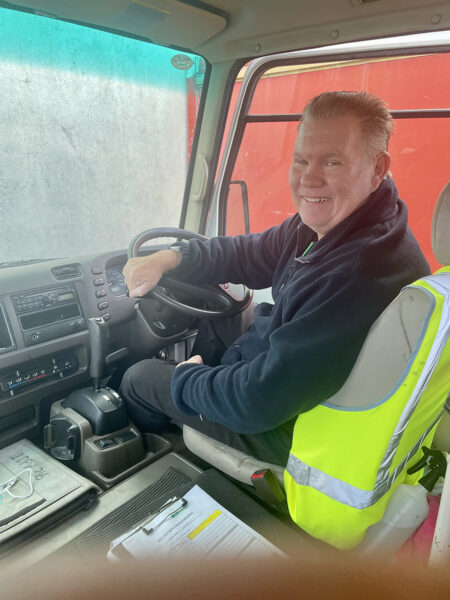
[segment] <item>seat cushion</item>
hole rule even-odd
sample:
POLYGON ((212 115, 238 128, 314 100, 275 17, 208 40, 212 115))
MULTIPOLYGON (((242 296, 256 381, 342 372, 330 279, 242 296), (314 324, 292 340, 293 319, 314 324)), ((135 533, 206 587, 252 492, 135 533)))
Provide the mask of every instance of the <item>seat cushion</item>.
POLYGON ((183 425, 183 438, 187 448, 196 455, 202 458, 216 468, 237 480, 247 484, 252 485, 251 476, 255 471, 269 467, 283 486, 283 478, 284 468, 277 465, 258 460, 240 451, 207 436, 197 431, 186 425, 183 425))

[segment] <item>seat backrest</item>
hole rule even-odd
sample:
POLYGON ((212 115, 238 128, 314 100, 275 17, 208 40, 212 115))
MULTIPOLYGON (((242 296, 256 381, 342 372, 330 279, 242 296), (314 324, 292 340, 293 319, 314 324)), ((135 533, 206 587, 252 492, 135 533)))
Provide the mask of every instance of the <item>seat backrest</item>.
POLYGON ((433 252, 437 261, 444 266, 450 266, 450 237, 449 233, 450 229, 450 180, 444 187, 441 192, 436 203, 433 215, 431 236, 431 240, 433 252))
POLYGON ((444 407, 444 412, 435 434, 433 442, 433 446, 438 449, 443 450, 450 453, 450 392, 444 407))
MULTIPOLYGON (((424 289, 406 286, 373 324, 350 375, 341 389, 332 397, 327 400, 327 404, 351 408, 370 406, 386 397, 400 384, 417 352, 428 324, 428 318, 433 307, 433 299, 424 289)), ((184 439, 188 448, 214 466, 241 481, 251 484, 251 476, 255 470, 269 466, 267 464, 228 447, 184 426, 184 439)), ((436 204, 432 226, 432 247, 438 261, 445 266, 450 266, 450 181, 442 191, 436 204)), ((445 410, 436 437, 438 448, 450 450, 450 415, 445 410)), ((275 471, 280 481, 282 470, 278 467, 275 471)), ((450 368, 449 370, 449 392, 450 390, 450 368)))
MULTIPOLYGON (((443 265, 450 266, 450 182, 448 182, 442 191, 437 201, 434 211, 432 225, 431 240, 433 252, 438 262, 443 265)), ((443 415, 434 439, 434 444, 437 448, 450 452, 450 390, 443 415)))
MULTIPOLYGON (((342 387, 327 403, 343 407, 354 408, 368 406, 381 401, 401 380, 419 345, 428 325, 428 318, 433 308, 433 299, 424 289, 413 287, 405 287, 374 323, 371 328, 351 373, 342 387)), ((432 225, 432 247, 438 261, 445 266, 450 265, 450 181, 442 191, 436 203, 432 225)))
POLYGON ((369 406, 378 402, 388 394, 396 385, 414 355, 414 351, 423 336, 427 323, 427 318, 432 310, 433 304, 432 298, 421 288, 405 288, 384 311, 372 326, 351 373, 342 387, 327 403, 343 407, 352 408, 369 406))

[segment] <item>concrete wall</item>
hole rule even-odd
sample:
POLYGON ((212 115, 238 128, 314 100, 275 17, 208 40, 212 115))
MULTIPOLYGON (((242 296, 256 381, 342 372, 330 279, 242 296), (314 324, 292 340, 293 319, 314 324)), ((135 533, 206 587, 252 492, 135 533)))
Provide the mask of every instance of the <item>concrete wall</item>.
POLYGON ((0 9, 0 37, 4 43, 0 48, 0 209, 0 261, 45 257, 70 256, 125 247, 137 232, 152 227, 178 224, 187 167, 186 73, 171 66, 170 59, 176 52, 153 47, 144 43, 47 19, 0 9))

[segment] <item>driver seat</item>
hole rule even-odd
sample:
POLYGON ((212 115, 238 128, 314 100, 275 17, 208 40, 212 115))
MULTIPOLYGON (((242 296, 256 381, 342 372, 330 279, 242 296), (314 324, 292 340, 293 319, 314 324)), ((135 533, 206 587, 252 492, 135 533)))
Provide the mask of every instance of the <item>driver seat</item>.
MULTIPOLYGON (((411 377, 411 366, 423 340, 434 298, 421 287, 405 287, 374 323, 370 330, 356 362, 345 384, 327 403, 350 409, 362 409, 388 397, 403 382, 407 375, 411 377)), ((183 435, 185 444, 189 450, 229 476, 241 482, 255 487, 252 477, 256 471, 267 469, 273 472, 280 484, 283 485, 284 467, 263 462, 210 438, 188 426, 183 425, 183 435)), ((435 207, 432 225, 432 245, 434 254, 438 262, 445 266, 450 266, 450 181, 441 192, 435 207)), ((449 382, 442 401, 443 409, 443 415, 434 438, 434 445, 442 450, 450 451, 450 363, 444 366, 449 372, 449 382)), ((446 278, 447 295, 450 295, 450 274, 448 270, 438 276, 446 278)), ((450 322, 446 330, 447 340, 441 351, 450 343, 448 339, 450 328, 450 322)))

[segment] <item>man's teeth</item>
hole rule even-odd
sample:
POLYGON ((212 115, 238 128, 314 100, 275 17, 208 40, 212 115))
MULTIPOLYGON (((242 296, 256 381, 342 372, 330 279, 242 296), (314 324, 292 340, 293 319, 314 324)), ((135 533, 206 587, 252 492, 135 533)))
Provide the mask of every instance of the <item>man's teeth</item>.
POLYGON ((318 198, 304 197, 305 200, 309 202, 325 202, 329 199, 325 197, 323 198, 318 198))

